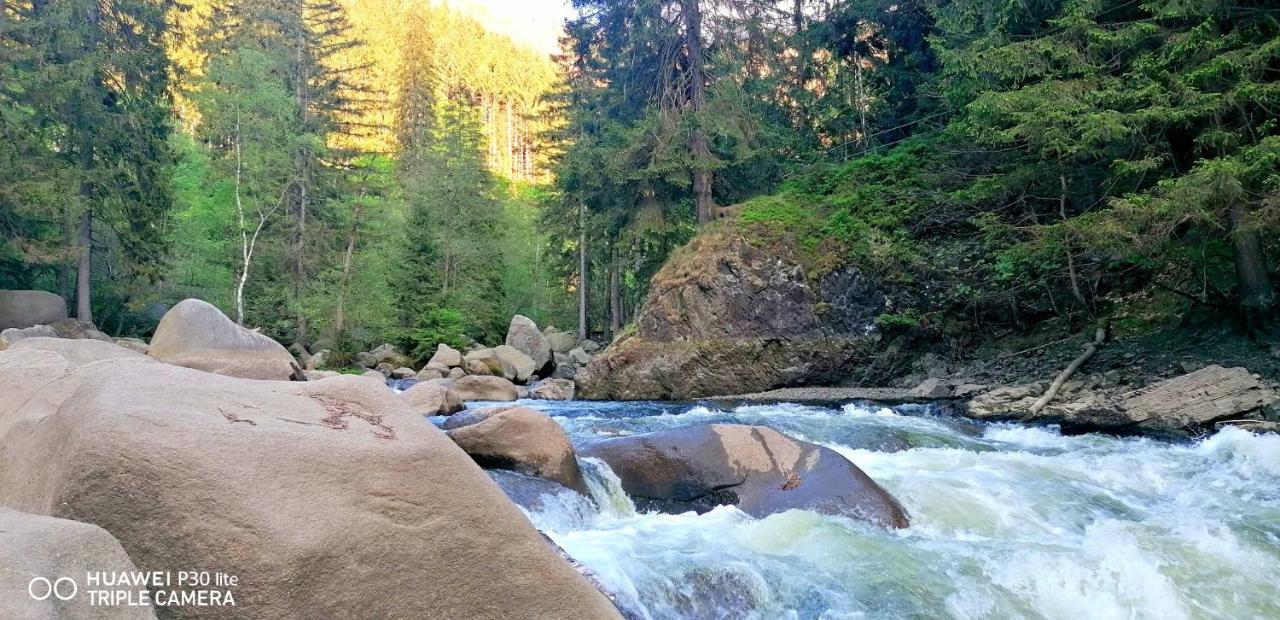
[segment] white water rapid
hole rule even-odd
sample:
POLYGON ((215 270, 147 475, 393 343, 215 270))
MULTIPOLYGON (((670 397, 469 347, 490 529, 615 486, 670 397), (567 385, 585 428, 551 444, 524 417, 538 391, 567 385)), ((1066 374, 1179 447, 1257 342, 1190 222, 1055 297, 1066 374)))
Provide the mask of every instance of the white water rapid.
POLYGON ((1184 443, 1093 435, 1066 437, 1049 428, 977 423, 940 415, 927 406, 848 405, 840 409, 792 405, 746 406, 725 409, 692 405, 531 401, 521 403, 548 411, 575 441, 713 422, 760 424, 840 451, 901 500, 912 516, 912 526, 899 532, 801 510, 755 519, 729 506, 700 515, 638 514, 604 463, 583 459, 595 502, 568 491, 535 491, 539 501, 523 503, 530 520, 591 571, 629 613, 642 618, 1147 618, 1280 618, 1280 436, 1259 436, 1232 428, 1200 441, 1184 443))

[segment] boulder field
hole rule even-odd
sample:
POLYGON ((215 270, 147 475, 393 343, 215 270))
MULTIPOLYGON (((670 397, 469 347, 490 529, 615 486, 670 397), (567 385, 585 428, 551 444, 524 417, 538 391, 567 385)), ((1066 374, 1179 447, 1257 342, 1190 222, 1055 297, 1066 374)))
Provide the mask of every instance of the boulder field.
POLYGON ((140 570, 208 570, 237 575, 236 607, 186 607, 161 613, 186 617, 318 618, 335 617, 618 618, 612 603, 559 555, 466 453, 379 381, 350 375, 311 382, 253 381, 169 365, 103 341, 30 338, 0 355, 0 507, 91 524, 99 540, 115 537, 128 560, 109 550, 97 555, 102 562, 131 562, 140 570))

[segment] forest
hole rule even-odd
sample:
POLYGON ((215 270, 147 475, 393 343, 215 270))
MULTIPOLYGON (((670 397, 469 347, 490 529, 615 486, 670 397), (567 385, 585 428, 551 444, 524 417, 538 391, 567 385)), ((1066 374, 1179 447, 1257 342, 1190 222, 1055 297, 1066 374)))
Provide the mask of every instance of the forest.
POLYGON ((0 288, 39 288, 63 294, 77 317, 118 335, 147 333, 167 305, 195 296, 283 342, 339 341, 347 351, 385 340, 423 357, 441 341, 458 346, 500 337, 514 312, 605 340, 625 332, 657 268, 700 230, 727 226, 797 257, 813 278, 850 263, 895 291, 880 325, 939 338, 1054 321, 1077 327, 1106 316, 1136 329, 1189 321, 1229 321, 1248 335, 1275 328, 1280 199, 1280 9, 1265 0, 894 0, 575 0, 557 56, 547 58, 442 3, 380 0, 0 0, 0 288))

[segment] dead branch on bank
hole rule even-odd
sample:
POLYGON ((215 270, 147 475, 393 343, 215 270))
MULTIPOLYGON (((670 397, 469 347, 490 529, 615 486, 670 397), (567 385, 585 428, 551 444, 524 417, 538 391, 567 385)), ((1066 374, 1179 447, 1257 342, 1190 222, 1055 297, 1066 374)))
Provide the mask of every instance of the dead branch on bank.
POLYGON ((1068 365, 1056 378, 1045 393, 1032 405, 1029 411, 1030 416, 1038 415, 1046 406, 1052 402, 1064 385, 1084 363, 1094 356, 1105 343, 1108 336, 1108 325, 1104 324, 1095 331, 1094 339, 1085 345, 1085 350, 1068 365))

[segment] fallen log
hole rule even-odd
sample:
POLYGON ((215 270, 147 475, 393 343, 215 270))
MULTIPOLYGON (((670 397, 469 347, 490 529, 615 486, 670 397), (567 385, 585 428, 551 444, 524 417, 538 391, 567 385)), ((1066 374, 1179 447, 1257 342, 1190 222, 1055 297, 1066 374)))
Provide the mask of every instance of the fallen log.
POLYGON ((1048 405, 1052 402, 1064 385, 1084 363, 1094 356, 1099 349, 1106 343, 1108 332, 1108 326, 1104 324, 1095 331, 1094 339, 1085 345, 1085 350, 1068 365, 1056 378, 1046 391, 1030 408, 1028 417, 1033 417, 1037 415, 1048 405))

